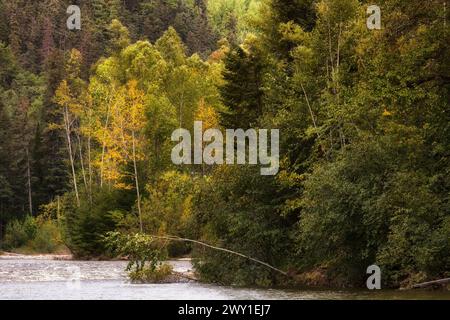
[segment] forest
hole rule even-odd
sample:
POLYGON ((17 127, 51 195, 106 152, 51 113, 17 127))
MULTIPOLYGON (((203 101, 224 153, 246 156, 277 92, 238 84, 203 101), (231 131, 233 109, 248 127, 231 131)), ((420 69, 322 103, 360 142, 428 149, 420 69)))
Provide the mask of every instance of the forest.
POLYGON ((69 251, 79 259, 110 259, 112 254, 105 237, 110 234, 174 237, 193 240, 244 254, 287 272, 288 278, 248 259, 185 242, 169 242, 163 252, 170 257, 191 256, 201 281, 228 285, 272 287, 296 284, 325 287, 365 287, 367 266, 377 265, 383 270, 383 287, 397 288, 450 277, 450 15, 445 0, 103 0, 79 1, 53 0, 0 0, 0 250, 29 253, 49 253, 69 251), (203 121, 203 129, 280 129, 280 159, 278 175, 262 176, 259 165, 175 165, 171 160, 173 130, 184 128, 193 131, 195 121, 203 121), (78 4, 81 10, 81 30, 67 30, 67 6, 78 4), (367 6, 375 4, 381 8, 381 30, 367 29, 367 6))

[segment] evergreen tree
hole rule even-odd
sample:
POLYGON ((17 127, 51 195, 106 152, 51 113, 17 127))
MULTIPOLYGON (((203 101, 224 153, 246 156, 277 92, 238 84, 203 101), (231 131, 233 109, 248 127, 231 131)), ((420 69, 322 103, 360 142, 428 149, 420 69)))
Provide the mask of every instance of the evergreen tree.
POLYGON ((40 179, 42 183, 37 191, 40 194, 45 195, 45 202, 50 202, 55 197, 64 193, 68 190, 69 183, 69 179, 66 162, 67 162, 64 138, 60 131, 55 129, 54 124, 62 123, 61 115, 57 112, 58 107, 52 100, 58 84, 64 76, 63 70, 60 65, 64 65, 64 58, 60 51, 54 51, 51 55, 46 66, 46 82, 47 89, 41 118, 40 131, 36 136, 34 153, 39 157, 35 159, 36 165, 42 168, 43 175, 40 179))
POLYGON ((2 240, 5 227, 10 218, 11 212, 11 207, 13 195, 13 190, 10 181, 10 177, 9 170, 11 166, 11 148, 10 144, 11 142, 9 129, 10 127, 10 120, 2 102, 0 102, 0 159, 2 159, 0 162, 0 241, 2 240))
POLYGON ((223 104, 229 109, 221 115, 221 124, 226 128, 238 128, 247 129, 257 126, 258 117, 262 115, 263 108, 262 71, 263 70, 261 59, 256 55, 246 50, 241 47, 237 47, 229 52, 225 59, 225 70, 223 76, 226 83, 220 88, 223 104))

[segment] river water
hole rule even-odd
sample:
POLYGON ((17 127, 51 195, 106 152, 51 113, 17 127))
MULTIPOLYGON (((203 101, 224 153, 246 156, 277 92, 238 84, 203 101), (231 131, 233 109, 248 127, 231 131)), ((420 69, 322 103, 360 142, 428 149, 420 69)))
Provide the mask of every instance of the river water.
MULTIPOLYGON (((54 260, 48 257, 6 256, 0 256, 0 300, 16 299, 37 300, 140 300, 228 300, 243 299, 270 300, 283 299, 298 300, 321 299, 446 299, 450 300, 450 292, 410 291, 397 291, 383 290, 375 292, 367 291, 310 290, 288 290, 270 289, 236 288, 197 283, 185 283, 136 285, 128 282, 125 272, 126 262, 120 261, 103 262, 89 261, 74 261, 54 260)), ((174 271, 185 272, 192 268, 190 262, 185 260, 169 261, 174 267, 174 271)))

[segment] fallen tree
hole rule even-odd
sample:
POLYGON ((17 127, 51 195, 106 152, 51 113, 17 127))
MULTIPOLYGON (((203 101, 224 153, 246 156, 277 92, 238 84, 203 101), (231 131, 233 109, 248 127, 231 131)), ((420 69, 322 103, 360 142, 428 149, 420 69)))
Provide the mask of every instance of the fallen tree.
MULTIPOLYGON (((235 255, 264 266, 287 277, 293 278, 288 273, 265 262, 238 252, 215 246, 196 240, 167 235, 149 235, 145 234, 125 235, 118 232, 109 232, 105 238, 107 246, 115 256, 127 256, 130 261, 127 267, 130 278, 134 281, 146 281, 154 278, 158 281, 164 281, 161 278, 174 274, 173 270, 168 271, 167 266, 162 263, 166 257, 163 253, 163 248, 170 242, 175 241, 192 243, 215 250, 235 255)), ((188 278, 184 274, 183 278, 188 278)), ((191 280, 198 280, 193 278, 191 280)))
POLYGON ((441 279, 417 284, 412 287, 414 289, 420 289, 424 288, 435 287, 439 286, 440 287, 445 285, 450 284, 450 278, 444 278, 446 279, 441 279))
POLYGON ((262 265, 288 277, 291 277, 288 273, 273 266, 267 263, 262 261, 243 254, 238 252, 237 252, 227 249, 215 246, 195 240, 184 238, 173 236, 150 236, 158 239, 172 241, 176 241, 193 243, 212 249, 228 253, 239 256, 246 259, 262 265))

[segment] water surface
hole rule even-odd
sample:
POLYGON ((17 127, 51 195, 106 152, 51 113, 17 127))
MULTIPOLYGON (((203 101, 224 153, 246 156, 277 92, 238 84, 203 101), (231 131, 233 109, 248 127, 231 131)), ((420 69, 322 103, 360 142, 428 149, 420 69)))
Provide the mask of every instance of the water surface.
MULTIPOLYGON (((156 284, 140 285, 129 283, 124 272, 127 263, 122 261, 71 261, 53 260, 48 257, 0 256, 0 299, 65 300, 82 299, 99 300, 213 300, 257 299, 262 300, 286 299, 295 300, 326 299, 450 299, 450 292, 410 291, 399 291, 383 290, 375 292, 367 291, 319 290, 285 290, 223 287, 215 285, 195 283, 156 284)), ((183 272, 192 269, 190 261, 170 261, 176 271, 183 272)))

